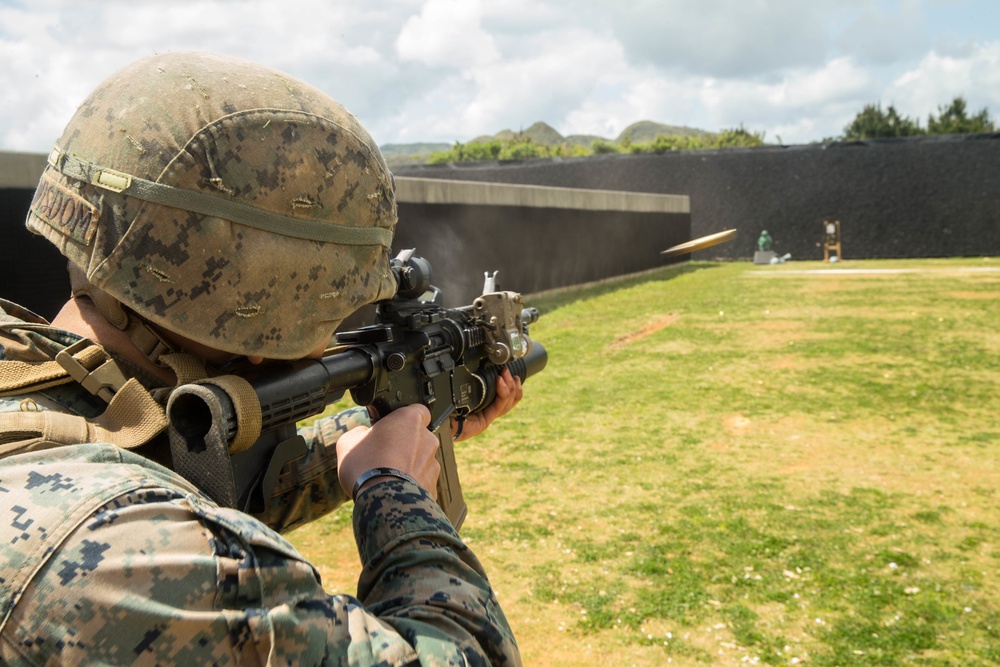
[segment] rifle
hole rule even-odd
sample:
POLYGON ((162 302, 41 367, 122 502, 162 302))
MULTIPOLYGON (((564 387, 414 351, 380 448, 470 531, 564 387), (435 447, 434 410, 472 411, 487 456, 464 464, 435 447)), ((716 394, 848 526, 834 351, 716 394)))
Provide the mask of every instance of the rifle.
POLYGON ((254 515, 266 510, 281 467, 307 453, 305 441, 296 431, 296 422, 321 413, 349 390, 355 403, 368 407, 373 421, 403 406, 422 402, 431 412, 430 430, 439 437, 438 461, 441 467, 436 498, 457 530, 467 513, 458 476, 451 432, 451 417, 462 423, 466 417, 487 407, 495 398, 497 378, 504 366, 523 381, 544 369, 548 357, 544 347, 528 337, 528 325, 538 319, 538 310, 524 307, 519 293, 495 290, 495 275, 487 274, 483 294, 467 306, 447 310, 440 303, 441 291, 430 285, 430 263, 407 250, 390 262, 399 289, 393 298, 376 304, 375 324, 336 334, 337 346, 321 358, 273 362, 231 375, 177 387, 167 402, 168 432, 174 468, 219 503, 254 515))

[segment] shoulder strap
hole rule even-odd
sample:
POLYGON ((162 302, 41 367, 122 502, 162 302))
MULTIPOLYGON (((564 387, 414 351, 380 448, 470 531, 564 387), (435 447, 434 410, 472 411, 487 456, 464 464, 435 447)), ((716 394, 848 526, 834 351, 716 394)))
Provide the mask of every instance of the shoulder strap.
POLYGON ((101 346, 85 338, 57 353, 55 360, 40 362, 28 362, 13 360, 0 360, 0 397, 16 396, 76 381, 91 393, 109 402, 114 395, 125 383, 125 377, 114 361, 101 346))
POLYGON ((99 394, 91 389, 92 386, 99 390, 106 387, 110 392, 105 400, 109 400, 115 391, 124 384, 125 380, 118 368, 102 348, 87 339, 82 339, 58 354, 55 360, 40 362, 28 362, 12 360, 0 360, 0 397, 16 396, 68 383, 76 379, 92 393, 99 394))
POLYGON ((103 442, 129 450, 150 441, 166 429, 167 421, 163 408, 135 378, 126 380, 118 365, 101 346, 87 339, 82 339, 57 354, 55 360, 40 362, 0 360, 0 397, 21 395, 75 381, 91 393, 109 402, 101 416, 94 419, 50 410, 0 413, 0 457, 12 454, 64 445, 103 442))
POLYGON ((150 441, 166 429, 167 420, 163 410, 135 378, 129 380, 113 397, 108 407, 100 417, 90 420, 83 417, 49 410, 41 411, 0 413, 0 457, 58 446, 99 442, 111 444, 124 449, 132 449, 150 441))

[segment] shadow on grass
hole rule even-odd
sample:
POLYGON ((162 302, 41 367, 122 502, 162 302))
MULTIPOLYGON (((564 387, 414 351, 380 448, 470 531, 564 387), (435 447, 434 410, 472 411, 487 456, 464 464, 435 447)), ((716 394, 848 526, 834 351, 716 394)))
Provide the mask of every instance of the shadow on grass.
POLYGON ((549 313, 561 307, 569 305, 581 300, 591 299, 612 292, 651 282, 665 282, 686 274, 698 271, 716 268, 721 265, 711 262, 688 262, 680 264, 675 264, 629 275, 616 277, 582 285, 571 286, 525 295, 525 302, 530 306, 538 309, 542 314, 549 313))

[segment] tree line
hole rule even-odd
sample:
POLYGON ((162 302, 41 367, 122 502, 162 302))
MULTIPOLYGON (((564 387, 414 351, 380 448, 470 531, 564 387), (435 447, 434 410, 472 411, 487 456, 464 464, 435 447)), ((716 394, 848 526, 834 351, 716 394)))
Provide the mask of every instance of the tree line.
POLYGON ((736 147, 749 147, 765 145, 764 132, 752 132, 742 127, 727 129, 717 134, 707 133, 700 135, 657 135, 652 141, 636 142, 627 137, 620 141, 594 140, 589 146, 565 142, 549 145, 537 142, 530 137, 519 134, 509 139, 462 143, 458 142, 448 150, 432 153, 428 160, 428 164, 441 164, 457 162, 491 160, 510 160, 552 157, 577 157, 601 154, 624 153, 662 153, 670 151, 736 147))
POLYGON ((848 140, 969 133, 994 133, 997 128, 986 107, 974 114, 970 114, 965 97, 955 97, 950 104, 939 106, 937 115, 929 114, 926 128, 921 126, 919 119, 901 115, 892 104, 883 110, 880 103, 866 105, 844 129, 841 139, 848 140))
MULTIPOLYGON (((511 160, 552 157, 575 157, 599 154, 626 153, 662 153, 670 151, 741 147, 753 147, 766 145, 764 132, 750 131, 742 126, 718 132, 687 136, 658 134, 653 141, 633 142, 627 137, 620 141, 594 140, 589 146, 569 143, 546 145, 521 134, 508 139, 464 143, 457 142, 447 151, 434 152, 427 161, 431 164, 491 160, 511 160)), ((918 119, 900 114, 892 104, 883 109, 881 103, 867 104, 844 129, 842 136, 824 139, 824 141, 851 141, 868 139, 970 133, 990 133, 998 130, 986 107, 975 113, 970 113, 965 97, 955 97, 950 104, 939 106, 937 115, 929 114, 926 129, 918 119)))

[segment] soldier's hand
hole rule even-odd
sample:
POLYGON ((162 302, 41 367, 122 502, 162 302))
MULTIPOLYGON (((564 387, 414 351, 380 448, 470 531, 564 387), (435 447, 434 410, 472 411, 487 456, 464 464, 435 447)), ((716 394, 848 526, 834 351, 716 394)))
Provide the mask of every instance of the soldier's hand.
MULTIPOLYGON (((520 401, 523 396, 523 387, 520 378, 513 374, 505 367, 497 379, 496 394, 493 402, 482 411, 471 415, 466 419, 461 432, 455 439, 456 441, 465 440, 481 433, 496 419, 511 411, 520 401)), ((457 431, 457 423, 453 422, 452 427, 453 437, 457 431)))
MULTIPOLYGON (((427 429, 430 422, 430 412, 425 406, 417 404, 398 409, 382 418, 370 427, 357 427, 342 435, 337 443, 338 474, 341 485, 349 497, 358 478, 364 473, 375 468, 394 468, 412 476, 432 497, 436 495, 437 480, 440 470, 435 454, 438 447, 438 438, 427 429)), ((374 478, 363 487, 381 478, 374 478)))

